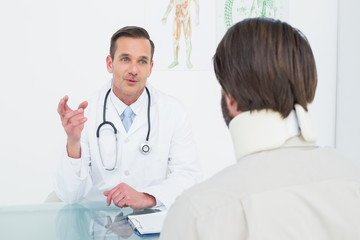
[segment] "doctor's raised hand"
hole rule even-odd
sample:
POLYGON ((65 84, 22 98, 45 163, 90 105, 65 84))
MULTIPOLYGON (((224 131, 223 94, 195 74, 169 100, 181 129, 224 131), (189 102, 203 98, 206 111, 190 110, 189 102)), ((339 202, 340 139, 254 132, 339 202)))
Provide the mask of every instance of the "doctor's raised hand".
POLYGON ((84 110, 89 103, 85 101, 80 104, 76 110, 72 110, 67 103, 69 98, 70 97, 66 96, 61 99, 58 105, 58 110, 57 110, 59 114, 61 119, 62 125, 67 135, 67 150, 69 157, 76 158, 81 158, 81 150, 80 143, 81 133, 84 127, 84 123, 88 120, 84 115, 84 110))

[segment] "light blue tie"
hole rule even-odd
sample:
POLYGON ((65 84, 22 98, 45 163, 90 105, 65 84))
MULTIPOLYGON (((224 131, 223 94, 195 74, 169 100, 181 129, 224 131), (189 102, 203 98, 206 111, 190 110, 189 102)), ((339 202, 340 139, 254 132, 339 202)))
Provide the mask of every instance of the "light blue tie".
POLYGON ((123 118, 122 122, 126 131, 127 133, 129 129, 132 124, 133 121, 132 116, 134 114, 131 108, 131 107, 127 106, 129 107, 126 107, 123 113, 123 118))

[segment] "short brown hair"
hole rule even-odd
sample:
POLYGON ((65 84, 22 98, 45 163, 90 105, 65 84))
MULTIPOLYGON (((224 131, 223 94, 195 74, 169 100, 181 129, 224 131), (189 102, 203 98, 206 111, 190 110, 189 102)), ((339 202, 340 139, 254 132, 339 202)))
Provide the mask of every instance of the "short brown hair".
POLYGON ((216 76, 225 93, 231 95, 237 103, 239 111, 247 111, 267 109, 271 109, 280 113, 284 118, 288 116, 295 104, 299 104, 307 111, 307 104, 312 102, 314 98, 317 82, 317 72, 314 57, 310 46, 305 36, 298 30, 286 23, 278 20, 259 18, 253 18, 251 19, 246 19, 236 24, 229 29, 219 44, 213 59, 214 68, 216 76))
POLYGON ((121 37, 139 38, 143 38, 149 40, 151 47, 151 61, 152 61, 154 53, 155 46, 148 33, 146 30, 140 27, 134 26, 127 26, 120 29, 112 35, 110 45, 110 55, 113 60, 116 49, 116 41, 121 37))

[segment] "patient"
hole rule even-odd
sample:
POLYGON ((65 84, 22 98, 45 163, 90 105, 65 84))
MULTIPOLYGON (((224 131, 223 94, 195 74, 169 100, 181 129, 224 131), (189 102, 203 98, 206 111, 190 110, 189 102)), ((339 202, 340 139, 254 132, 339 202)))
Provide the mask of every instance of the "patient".
POLYGON ((242 21, 230 28, 219 44, 213 59, 215 74, 222 88, 222 96, 221 103, 224 117, 232 136, 237 162, 208 180, 192 188, 179 197, 169 211, 161 235, 160 240, 195 239, 317 239, 360 239, 360 170, 344 159, 334 149, 317 146, 308 111, 308 106, 314 99, 317 82, 317 75, 314 57, 310 46, 305 36, 298 30, 284 22, 267 19, 255 18, 242 21))

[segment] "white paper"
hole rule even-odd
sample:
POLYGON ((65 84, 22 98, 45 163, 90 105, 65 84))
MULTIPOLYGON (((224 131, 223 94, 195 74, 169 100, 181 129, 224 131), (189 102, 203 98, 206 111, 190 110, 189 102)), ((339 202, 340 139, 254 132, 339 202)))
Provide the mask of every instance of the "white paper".
POLYGON ((162 212, 157 212, 153 213, 138 215, 130 215, 128 216, 129 222, 135 229, 139 231, 140 234, 144 234, 159 233, 161 231, 167 211, 160 211, 162 212))

